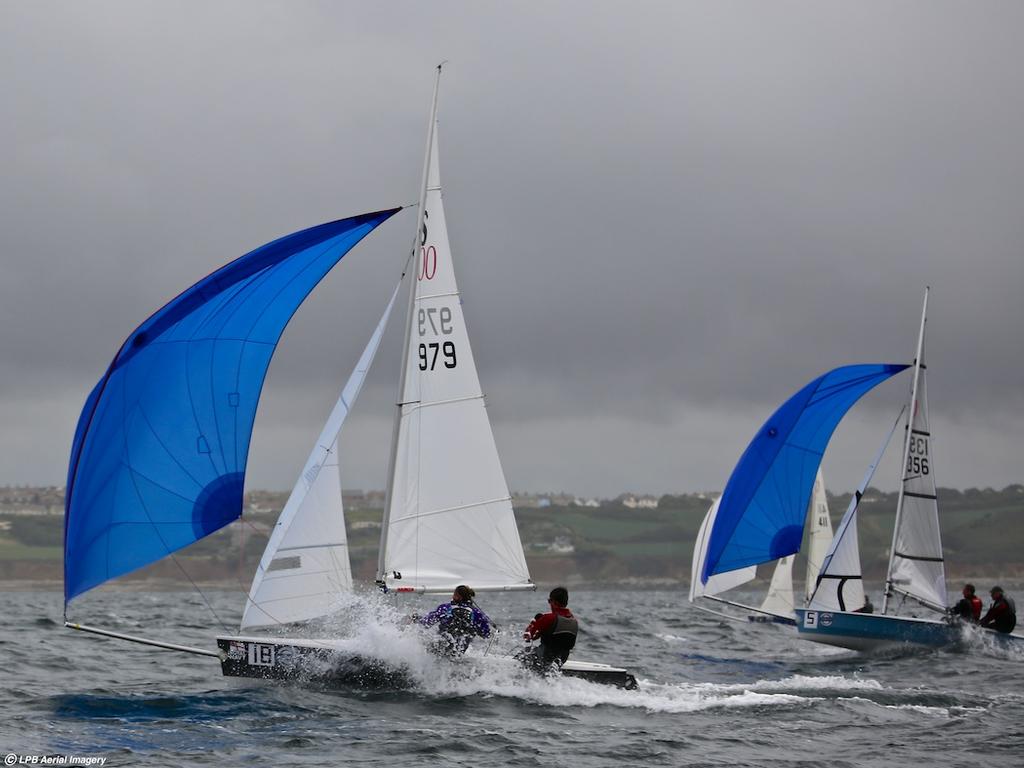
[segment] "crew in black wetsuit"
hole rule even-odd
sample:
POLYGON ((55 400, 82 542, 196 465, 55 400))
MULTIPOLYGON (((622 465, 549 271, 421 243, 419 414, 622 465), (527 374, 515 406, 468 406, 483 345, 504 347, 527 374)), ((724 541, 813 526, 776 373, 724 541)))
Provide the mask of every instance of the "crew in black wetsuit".
POLYGON ((546 614, 538 614, 525 630, 524 639, 531 641, 540 639, 540 646, 522 657, 524 662, 530 666, 545 670, 554 667, 562 667, 575 645, 579 627, 578 622, 567 606, 568 600, 568 591, 563 587, 556 587, 549 595, 549 606, 551 610, 546 614))
POLYGON ((987 613, 979 622, 982 627, 990 628, 1002 633, 1010 633, 1016 626, 1016 611, 1014 601, 1005 595, 1003 589, 999 586, 994 586, 990 592, 993 601, 987 613))

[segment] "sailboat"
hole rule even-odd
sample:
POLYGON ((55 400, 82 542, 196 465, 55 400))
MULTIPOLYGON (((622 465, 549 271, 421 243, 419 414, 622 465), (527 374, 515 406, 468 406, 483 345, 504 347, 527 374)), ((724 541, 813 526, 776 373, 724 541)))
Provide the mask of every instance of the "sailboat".
MULTIPOLYGON (((413 257, 397 407, 394 423, 376 580, 383 593, 450 594, 460 584, 470 584, 476 592, 534 591, 470 345, 448 236, 440 176, 436 110, 439 69, 430 120, 413 257)), ((267 546, 247 599, 241 630, 323 618, 335 611, 338 599, 351 589, 351 575, 344 549, 344 527, 338 471, 322 472, 336 453, 338 433, 374 357, 397 294, 398 287, 324 427, 267 546), (323 520, 331 526, 325 546, 323 520)), ((216 641, 227 657, 221 666, 225 674, 235 676, 292 676, 295 659, 331 652, 331 640, 294 643, 291 639, 262 636, 220 636, 216 641)), ((623 668, 571 659, 562 668, 562 674, 625 687, 636 687, 635 678, 623 668)), ((346 657, 340 661, 347 670, 360 667, 362 661, 346 657)), ((381 665, 368 662, 376 674, 381 665)))
MULTIPOLYGON (((724 592, 753 580, 756 574, 756 566, 733 571, 733 577, 727 581, 720 581, 721 577, 715 577, 709 582, 711 586, 702 585, 699 578, 699 568, 706 548, 708 523, 713 520, 718 501, 709 510, 695 544, 690 595, 691 603, 701 598, 747 610, 746 620, 757 623, 774 623, 795 626, 794 609, 798 604, 805 605, 813 592, 821 566, 832 538, 832 527, 821 469, 819 469, 814 482, 811 500, 807 512, 807 541, 805 587, 799 599, 793 585, 793 570, 797 556, 789 555, 778 560, 774 568, 767 593, 758 607, 754 608, 723 596, 724 592)), ((742 620, 742 617, 728 614, 729 618, 742 620)), ((705 606, 698 605, 703 611, 705 606)))
POLYGON ((832 434, 847 411, 868 391, 909 366, 886 364, 866 364, 840 367, 814 379, 780 406, 753 438, 732 473, 721 497, 714 502, 700 527, 695 544, 690 593, 691 602, 704 599, 738 608, 779 623, 793 624, 798 610, 792 585, 793 557, 800 549, 809 520, 811 528, 806 585, 811 587, 819 582, 817 570, 822 564, 822 540, 829 536, 830 526, 820 463, 832 434), (722 596, 727 591, 753 580, 758 565, 777 561, 768 595, 760 607, 750 606, 722 596))
MULTIPOLYGON (((859 564, 856 520, 858 503, 872 471, 859 488, 827 552, 818 585, 806 608, 796 610, 799 636, 812 641, 860 651, 871 651, 895 645, 943 646, 963 640, 964 627, 946 617, 947 598, 936 489, 926 391, 926 367, 924 363, 924 343, 929 293, 926 289, 908 402, 900 416, 906 415, 901 466, 901 478, 881 614, 873 614, 850 610, 864 596, 860 576, 848 574, 851 564, 859 564), (909 603, 938 613, 941 618, 920 618, 899 613, 909 603)), ((981 629, 989 637, 1013 641, 1024 640, 1024 636, 1003 634, 981 629)))
MULTIPOLYGON (((87 403, 76 435, 68 486, 66 545, 66 602, 101 582, 156 561, 240 518, 245 464, 256 404, 270 357, 290 316, 323 275, 370 230, 401 209, 394 209, 290 235, 229 264, 166 306, 131 336, 87 403)), ((437 158, 437 69, 413 247, 397 287, 319 437, 273 531, 247 596, 241 630, 292 627, 330 615, 352 587, 337 461, 338 435, 375 355, 405 277, 411 282, 377 578, 384 592, 451 593, 460 582, 480 591, 533 590, 467 334, 447 236, 437 158)), ((259 634, 217 636, 217 652, 140 638, 66 621, 69 627, 165 648, 218 657, 224 675, 279 678, 319 676, 385 684, 402 676, 378 660, 340 652, 335 640, 259 634)), ((571 661, 562 674, 633 688, 636 680, 626 670, 602 664, 571 661)))

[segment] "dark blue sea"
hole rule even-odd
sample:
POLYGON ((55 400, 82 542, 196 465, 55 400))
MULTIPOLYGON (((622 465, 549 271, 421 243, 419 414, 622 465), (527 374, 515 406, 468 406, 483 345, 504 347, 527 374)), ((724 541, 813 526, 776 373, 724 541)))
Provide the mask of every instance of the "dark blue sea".
MULTIPOLYGON (((105 765, 410 766, 828 766, 1024 766, 1024 656, 980 642, 958 650, 908 651, 871 657, 800 641, 792 629, 725 621, 693 609, 681 591, 632 590, 574 591, 570 603, 584 626, 575 658, 629 666, 640 680, 640 690, 630 692, 577 680, 533 678, 509 662, 523 623, 544 606, 543 594, 482 595, 479 603, 504 629, 493 642, 477 641, 466 664, 453 665, 426 654, 403 617, 437 602, 428 598, 360 598, 364 617, 345 625, 351 647, 391 656, 413 671, 409 685, 400 690, 323 689, 315 686, 222 678, 217 659, 174 653, 78 633, 62 627, 62 596, 54 591, 0 592, 4 695, 0 709, 0 750, 7 764, 32 764, 31 759, 105 758, 105 765)), ((72 604, 72 620, 210 649, 222 626, 196 592, 99 591, 72 604)), ((206 596, 228 630, 238 622, 243 597, 238 592, 211 591, 206 596)))

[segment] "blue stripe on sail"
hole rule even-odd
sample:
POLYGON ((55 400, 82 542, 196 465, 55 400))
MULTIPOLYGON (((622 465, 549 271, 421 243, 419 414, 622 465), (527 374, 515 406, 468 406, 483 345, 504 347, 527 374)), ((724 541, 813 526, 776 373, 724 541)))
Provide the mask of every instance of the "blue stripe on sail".
POLYGON ((74 438, 67 482, 65 528, 65 601, 106 581, 149 564, 223 527, 241 515, 245 470, 254 418, 266 371, 284 328, 302 301, 336 263, 365 236, 400 209, 396 208, 324 224, 280 238, 236 259, 189 288, 149 318, 130 335, 85 403, 74 438))
POLYGON ((775 560, 799 551, 812 487, 822 456, 836 426, 852 405, 866 392, 909 366, 889 364, 865 364, 840 367, 812 381, 783 404, 762 427, 742 455, 725 488, 711 535, 701 577, 704 584, 712 575, 775 560))

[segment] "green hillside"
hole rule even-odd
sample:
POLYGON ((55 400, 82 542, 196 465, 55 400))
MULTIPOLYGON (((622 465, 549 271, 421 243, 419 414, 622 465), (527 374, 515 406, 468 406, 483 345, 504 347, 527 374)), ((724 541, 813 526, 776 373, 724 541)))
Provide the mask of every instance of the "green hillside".
MULTIPOLYGON (((711 500, 701 495, 671 495, 661 497, 656 508, 628 508, 620 502, 606 502, 597 507, 562 505, 520 507, 515 511, 533 578, 541 584, 554 581, 619 582, 637 579, 688 582, 694 538, 711 500)), ((998 491, 991 489, 938 489, 949 578, 1024 576, 1024 486, 1014 485, 998 491)), ((247 587, 286 494, 262 492, 241 521, 188 548, 177 558, 192 578, 247 587)), ((61 578, 62 515, 34 515, 0 514, 0 580, 61 578)), ((860 549, 866 576, 877 579, 884 574, 897 495, 869 489, 862 499, 859 520, 860 549)), ((353 573, 357 579, 371 581, 375 573, 381 509, 354 507, 346 512, 353 573)), ((179 567, 167 560, 140 571, 134 578, 182 579, 179 567)), ((828 498, 835 524, 849 503, 849 494, 828 498)))

